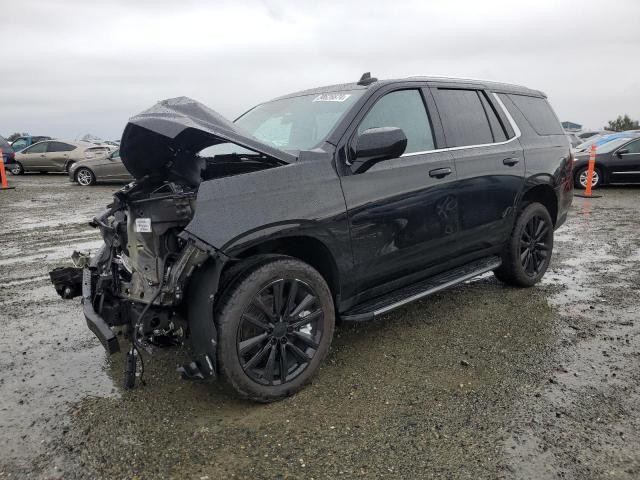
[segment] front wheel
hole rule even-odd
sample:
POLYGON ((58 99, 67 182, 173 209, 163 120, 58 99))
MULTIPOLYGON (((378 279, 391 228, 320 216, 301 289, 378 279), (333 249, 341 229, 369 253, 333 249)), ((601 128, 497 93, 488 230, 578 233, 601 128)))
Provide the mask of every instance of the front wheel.
POLYGON ((11 175, 20 175, 24 173, 24 169, 23 167, 19 162, 15 162, 12 166, 9 171, 13 174, 11 175))
MULTIPOLYGON (((586 189, 587 183, 588 171, 588 167, 582 167, 576 171, 574 179, 574 187, 581 189, 586 189)), ((603 182, 603 176, 601 171, 597 168, 594 168, 591 184, 591 187, 594 189, 602 186, 603 182)))
POLYGON ((85 167, 82 167, 77 170, 75 175, 77 183, 83 186, 89 186, 95 184, 96 181, 95 176, 91 170, 85 167))
POLYGON ((218 358, 221 373, 243 397, 260 402, 269 402, 281 399, 298 391, 316 374, 330 347, 335 323, 334 305, 331 293, 323 277, 309 265, 296 259, 288 257, 280 257, 248 269, 226 289, 216 313, 218 332, 218 358))
POLYGON ((530 203, 520 211, 510 238, 502 254, 502 265, 494 271, 497 278, 507 284, 522 287, 530 287, 540 281, 547 269, 551 258, 553 246, 553 222, 547 209, 541 203, 530 203))

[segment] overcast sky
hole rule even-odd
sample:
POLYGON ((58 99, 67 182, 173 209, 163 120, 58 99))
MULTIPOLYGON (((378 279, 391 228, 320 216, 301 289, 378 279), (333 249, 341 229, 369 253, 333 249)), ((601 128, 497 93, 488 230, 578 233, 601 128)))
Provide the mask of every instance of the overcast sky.
POLYGON ((193 97, 231 119, 258 102, 296 90, 357 80, 365 70, 382 79, 421 74, 482 78, 520 84, 545 91, 561 120, 569 120, 598 128, 622 112, 640 119, 640 1, 469 1, 292 1, 278 0, 246 1, 104 0, 97 2, 78 0, 1 0, 3 21, 0 27, 1 76, 0 81, 0 135, 21 131, 70 139, 89 132, 106 139, 118 139, 128 118, 161 99, 183 95, 193 97))

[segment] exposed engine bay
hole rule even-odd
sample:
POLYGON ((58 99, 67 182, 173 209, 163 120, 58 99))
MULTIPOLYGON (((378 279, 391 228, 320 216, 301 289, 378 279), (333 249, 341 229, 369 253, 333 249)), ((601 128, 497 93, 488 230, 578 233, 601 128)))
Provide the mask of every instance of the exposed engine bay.
MULTIPOLYGON (((131 388, 143 373, 141 351, 152 352, 155 347, 181 344, 191 336, 193 361, 178 370, 187 378, 202 378, 215 375, 216 332, 213 317, 213 303, 222 266, 228 260, 224 254, 185 229, 194 217, 200 184, 284 165, 296 159, 289 154, 262 143, 236 128, 234 124, 203 105, 188 98, 181 97, 161 102, 130 120, 123 134, 120 150, 123 163, 136 180, 115 193, 112 202, 102 214, 91 221, 90 225, 100 230, 105 243, 95 255, 75 253, 72 257, 76 267, 61 267, 50 272, 51 281, 61 297, 67 299, 82 296, 83 310, 88 326, 110 354, 120 351, 119 334, 129 341, 125 386, 131 388), (216 153, 207 156, 203 149, 224 144, 240 146, 243 153, 216 153), (188 288, 196 272, 201 277, 188 288)), ((216 220, 209 212, 205 220, 208 225, 216 220)))
MULTIPOLYGON (((59 295, 67 299, 82 295, 89 328, 98 336, 109 353, 120 351, 116 333, 123 335, 132 344, 127 356, 127 373, 124 384, 130 388, 135 385, 137 359, 142 348, 149 353, 156 347, 182 344, 189 332, 188 311, 183 302, 189 281, 194 271, 210 258, 219 258, 223 256, 208 246, 191 237, 183 230, 193 217, 198 189, 173 182, 156 182, 149 179, 129 184, 114 194, 114 200, 103 214, 93 219, 90 224, 101 231, 104 241, 102 248, 93 256, 74 252, 72 258, 76 266, 57 268, 49 274, 59 295)), ((257 161, 251 156, 233 154, 199 159, 205 165, 201 172, 203 181, 268 168, 269 162, 257 161)), ((213 360, 207 358, 208 368, 200 368, 195 362, 180 369, 185 377, 202 377, 214 374, 213 360)))
MULTIPOLYGON (((196 191, 174 183, 164 183, 150 190, 144 183, 128 185, 114 195, 114 201, 103 214, 92 221, 91 225, 100 229, 105 243, 94 257, 74 253, 75 269, 67 268, 57 269, 50 273, 52 280, 63 299, 82 294, 88 325, 101 340, 109 353, 115 353, 119 348, 115 333, 106 329, 117 331, 131 342, 131 349, 128 355, 134 359, 142 348, 150 353, 157 346, 182 344, 187 331, 186 311, 181 306, 187 282, 194 270, 209 257, 210 252, 180 235, 192 216, 196 191), (78 282, 81 278, 84 285, 79 289, 78 282)), ((135 380, 135 360, 127 359, 134 364, 126 379, 127 386, 132 387, 135 380)))

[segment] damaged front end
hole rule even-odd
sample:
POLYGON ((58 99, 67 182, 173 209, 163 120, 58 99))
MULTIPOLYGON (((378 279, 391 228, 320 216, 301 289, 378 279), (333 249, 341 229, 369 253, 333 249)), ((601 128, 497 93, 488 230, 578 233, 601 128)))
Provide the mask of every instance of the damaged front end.
POLYGON ((216 344, 217 338, 213 316, 213 304, 222 267, 227 260, 224 254, 185 230, 194 215, 198 190, 201 182, 285 164, 295 158, 240 132, 233 124, 198 102, 185 98, 163 101, 129 121, 123 134, 120 151, 123 163, 136 180, 114 194, 113 201, 102 215, 89 223, 100 230, 105 243, 94 256, 74 254, 75 267, 61 267, 50 272, 51 281, 62 298, 82 297, 83 310, 88 326, 111 355, 121 350, 117 332, 129 341, 125 386, 132 387, 136 379, 141 350, 150 352, 157 346, 181 344, 186 338, 190 338, 193 361, 179 369, 186 378, 203 378, 215 375, 216 344), (198 154, 204 147, 232 142, 256 153, 243 155, 224 155, 219 158, 202 157, 198 154))
MULTIPOLYGON (((182 343, 188 330, 187 311, 183 301, 188 283, 194 271, 210 258, 214 261, 221 255, 182 231, 192 218, 196 191, 174 183, 164 183, 149 192, 144 183, 127 185, 114 195, 114 201, 104 213, 92 221, 91 225, 101 230, 105 245, 92 257, 74 254, 75 268, 56 269, 49 274, 56 289, 64 299, 82 295, 83 310, 88 326, 111 355, 121 349, 115 332, 120 332, 131 344, 128 362, 133 364, 126 380, 127 386, 132 386, 135 373, 135 358, 141 348, 149 352, 156 346, 175 345, 182 343)), ((210 375, 214 370, 212 366, 206 369, 210 375)))

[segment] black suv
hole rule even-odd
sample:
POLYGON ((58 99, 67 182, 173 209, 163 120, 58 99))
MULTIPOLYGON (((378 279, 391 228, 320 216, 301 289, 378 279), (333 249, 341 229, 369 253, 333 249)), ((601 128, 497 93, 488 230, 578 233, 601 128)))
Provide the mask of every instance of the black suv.
POLYGON ((242 396, 259 401, 274 401, 298 391, 318 370, 329 349, 336 320, 365 321, 490 270, 506 284, 529 288, 541 279, 551 259, 554 230, 564 222, 572 199, 572 158, 569 142, 543 93, 523 87, 483 81, 424 77, 379 81, 365 73, 358 83, 330 86, 287 95, 259 105, 232 122, 199 103, 184 97, 164 101, 130 120, 121 140, 121 158, 136 180, 116 193, 112 205, 91 223, 101 230, 106 243, 94 257, 76 255, 77 268, 60 268, 50 273, 56 289, 65 298, 82 295, 86 321, 110 354, 121 348, 114 331, 120 330, 128 341, 126 385, 134 385, 140 351, 189 341, 193 360, 178 369, 186 379, 222 375, 242 396))

